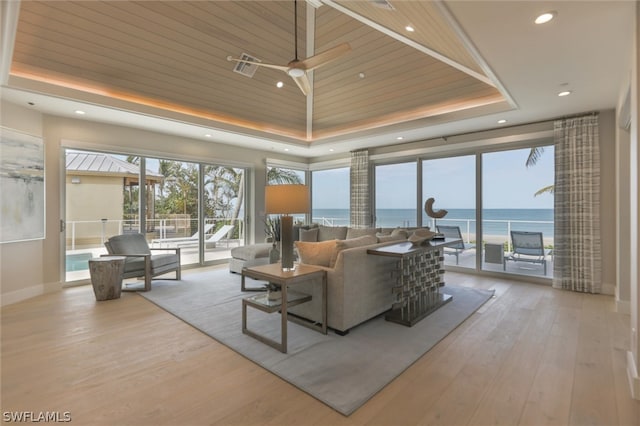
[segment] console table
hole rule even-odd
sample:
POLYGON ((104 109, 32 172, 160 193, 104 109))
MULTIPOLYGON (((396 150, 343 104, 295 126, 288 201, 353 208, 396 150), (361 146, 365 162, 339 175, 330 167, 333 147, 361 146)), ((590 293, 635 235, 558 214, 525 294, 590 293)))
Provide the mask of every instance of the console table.
POLYGON ((461 239, 448 238, 436 240, 431 240, 417 246, 407 241, 367 250, 367 254, 392 257, 398 258, 397 276, 392 291, 396 296, 392 309, 385 317, 386 320, 402 324, 408 326, 412 326, 446 303, 452 300, 452 296, 440 292, 440 287, 444 285, 444 248, 461 242, 461 239))
POLYGON ((280 263, 243 268, 242 281, 247 277, 266 281, 281 287, 281 300, 269 300, 267 292, 245 298, 242 302, 242 332, 285 353, 287 352, 287 320, 289 320, 327 335, 327 288, 326 271, 320 268, 309 265, 298 264, 293 271, 283 271, 280 263), (293 291, 288 288, 300 282, 317 279, 321 277, 322 293, 322 324, 316 325, 291 316, 287 312, 288 308, 312 300, 311 295, 293 291), (248 329, 247 324, 247 307, 251 307, 269 313, 281 311, 281 341, 277 342, 248 329))

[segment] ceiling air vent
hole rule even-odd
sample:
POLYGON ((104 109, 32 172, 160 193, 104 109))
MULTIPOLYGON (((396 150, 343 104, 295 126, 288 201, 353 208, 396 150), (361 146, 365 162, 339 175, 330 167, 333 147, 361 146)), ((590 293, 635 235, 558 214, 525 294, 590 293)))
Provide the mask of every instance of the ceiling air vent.
POLYGON ((395 10, 395 9, 388 0, 370 0, 373 5, 379 8, 392 11, 395 10))
MULTIPOLYGON (((233 71, 248 77, 252 78, 258 68, 257 65, 246 62, 237 62, 233 70, 233 71)), ((242 53, 240 57, 241 60, 249 60, 257 62, 261 62, 262 61, 245 53, 242 53)))

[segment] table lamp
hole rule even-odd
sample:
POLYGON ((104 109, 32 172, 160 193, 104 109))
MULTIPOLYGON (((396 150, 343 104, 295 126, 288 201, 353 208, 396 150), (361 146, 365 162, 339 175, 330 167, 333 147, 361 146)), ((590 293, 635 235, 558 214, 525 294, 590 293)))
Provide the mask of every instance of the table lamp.
POLYGON ((294 270, 293 239, 293 218, 291 214, 309 213, 309 191, 307 185, 295 184, 287 184, 283 185, 269 185, 265 187, 265 214, 281 214, 281 264, 284 271, 294 270))

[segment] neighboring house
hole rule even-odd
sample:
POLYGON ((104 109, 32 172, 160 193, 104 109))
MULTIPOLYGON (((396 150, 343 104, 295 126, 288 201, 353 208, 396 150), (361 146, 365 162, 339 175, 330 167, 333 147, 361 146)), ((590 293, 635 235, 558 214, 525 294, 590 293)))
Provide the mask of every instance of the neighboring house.
MULTIPOLYGON (((66 154, 66 197, 67 247, 79 248, 83 246, 100 244, 105 231, 107 236, 119 233, 127 226, 126 220, 133 220, 137 217, 137 198, 139 182, 139 167, 135 164, 127 162, 107 154, 69 151, 66 154), (107 219, 103 225, 102 219, 107 219), (136 213, 130 216, 130 212, 136 213)), ((146 170, 148 218, 153 217, 154 207, 154 186, 162 181, 163 175, 146 170)))

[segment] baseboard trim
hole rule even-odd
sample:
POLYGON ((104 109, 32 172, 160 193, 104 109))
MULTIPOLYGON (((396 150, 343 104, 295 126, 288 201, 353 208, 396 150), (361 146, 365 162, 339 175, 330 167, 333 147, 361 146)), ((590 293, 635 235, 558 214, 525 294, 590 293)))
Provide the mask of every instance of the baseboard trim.
POLYGON ((630 387, 631 395, 633 399, 640 400, 640 378, 638 374, 637 368, 631 351, 627 351, 627 373, 630 387))
POLYGON ((43 294, 61 290, 62 286, 61 282, 55 282, 53 283, 46 283, 28 287, 18 290, 1 294, 0 297, 0 306, 5 306, 17 303, 43 294))
POLYGON ((601 292, 602 294, 615 296, 616 292, 616 288, 615 284, 607 283, 602 283, 601 292))
POLYGON ((616 312, 623 314, 627 314, 627 315, 631 313, 631 308, 630 301, 625 301, 617 299, 616 298, 615 304, 616 302, 616 312))

